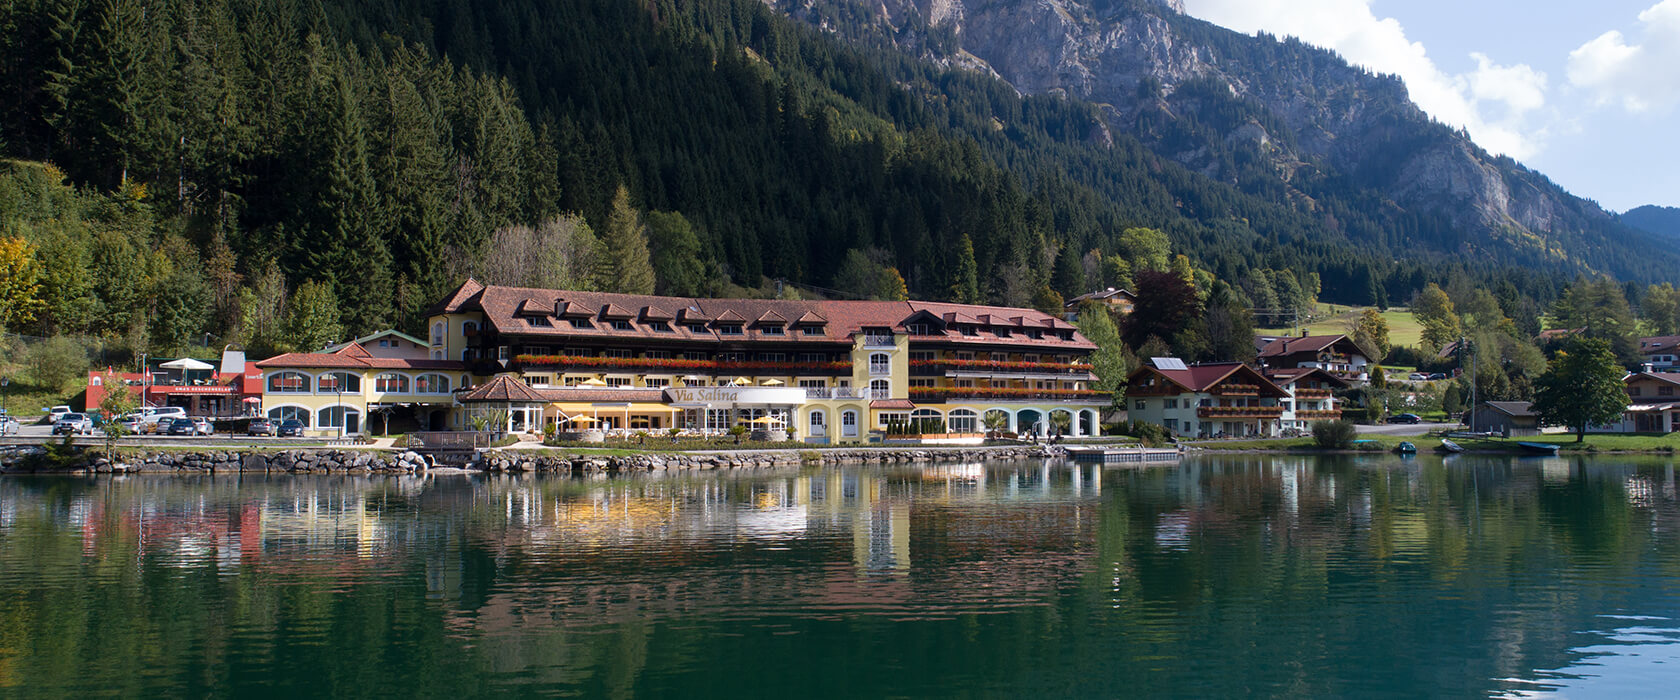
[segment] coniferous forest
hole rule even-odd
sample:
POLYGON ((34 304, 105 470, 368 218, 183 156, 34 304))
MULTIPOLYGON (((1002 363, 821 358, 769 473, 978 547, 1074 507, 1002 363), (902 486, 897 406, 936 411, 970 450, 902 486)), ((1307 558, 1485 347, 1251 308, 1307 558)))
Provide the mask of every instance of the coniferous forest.
POLYGON ((263 351, 305 347, 382 327, 418 328, 420 312, 469 273, 491 281, 694 294, 753 294, 775 280, 850 293, 1027 305, 1131 280, 1126 231, 1159 230, 1202 276, 1227 281, 1248 306, 1266 306, 1267 278, 1311 279, 1323 300, 1359 304, 1402 303, 1430 282, 1464 278, 1546 303, 1578 272, 1614 271, 1628 281, 1655 281, 1661 265, 1620 248, 1538 259, 1466 258, 1424 243, 1447 222, 1376 202, 1358 188, 1321 187, 1312 211, 1268 194, 1267 186, 1226 184, 1164 159, 1126 132, 1099 139, 1096 107, 1060 97, 1023 97, 997 79, 920 63, 883 49, 846 45, 750 0, 441 0, 366 2, 314 0, 11 0, 0 9, 0 112, 0 222, 39 274, 40 292, 4 321, 11 332, 116 336, 158 352, 215 337, 263 351), (527 251, 562 251, 551 266, 511 264, 542 258, 527 251))

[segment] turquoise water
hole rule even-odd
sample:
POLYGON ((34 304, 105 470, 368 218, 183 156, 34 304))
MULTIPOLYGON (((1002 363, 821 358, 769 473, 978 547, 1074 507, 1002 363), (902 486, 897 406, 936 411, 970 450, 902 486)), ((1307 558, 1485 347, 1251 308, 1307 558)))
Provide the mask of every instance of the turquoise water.
POLYGON ((466 697, 488 695, 697 697, 1520 696, 1617 697, 1670 695, 1680 676, 1680 521, 1673 462, 1614 459, 1483 460, 1422 458, 1390 458, 1213 457, 1148 469, 1098 469, 1034 463, 679 474, 600 479, 439 475, 426 478, 268 477, 0 477, 0 696, 466 697))

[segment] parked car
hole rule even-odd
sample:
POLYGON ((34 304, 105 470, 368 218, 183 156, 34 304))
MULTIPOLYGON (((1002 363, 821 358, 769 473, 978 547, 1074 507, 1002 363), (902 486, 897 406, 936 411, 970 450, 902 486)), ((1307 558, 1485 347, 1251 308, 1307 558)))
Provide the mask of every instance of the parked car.
POLYGON ((78 413, 64 413, 52 426, 52 435, 71 434, 91 434, 93 430, 93 422, 86 414, 78 413))
POLYGON ((1426 381, 1430 378, 1428 374, 1417 372, 1415 372, 1408 375, 1408 380, 1413 381, 1426 381))
POLYGON ((159 421, 161 426, 167 420, 167 425, 161 429, 162 433, 173 436, 192 436, 197 434, 197 430, 196 426, 192 420, 187 418, 172 418, 159 421))
POLYGON ((20 424, 16 419, 9 415, 0 412, 0 436, 7 435, 17 435, 20 431, 20 424))
POLYGON ((277 437, 303 437, 305 426, 301 421, 294 419, 288 419, 280 422, 276 430, 277 437))
POLYGON ((66 415, 72 412, 69 406, 65 405, 58 405, 42 410, 47 413, 46 420, 48 424, 56 425, 59 420, 66 415))
POLYGON ((1442 380, 1446 379, 1446 375, 1443 373, 1434 373, 1429 375, 1428 379, 1432 381, 1437 380, 1442 380))
POLYGON ((122 426, 126 434, 136 434, 140 433, 142 422, 139 416, 132 414, 128 414, 119 418, 116 422, 122 426))
POLYGON ((208 419, 203 417, 196 417, 191 419, 196 429, 196 434, 208 436, 215 433, 214 427, 208 419))
POLYGON ((1418 415, 1410 413, 1403 413, 1390 416, 1387 422, 1393 424, 1417 424, 1421 422, 1421 418, 1418 415))
POLYGON ((248 424, 247 433, 248 436, 274 436, 276 428, 274 423, 266 418, 252 418, 248 424))

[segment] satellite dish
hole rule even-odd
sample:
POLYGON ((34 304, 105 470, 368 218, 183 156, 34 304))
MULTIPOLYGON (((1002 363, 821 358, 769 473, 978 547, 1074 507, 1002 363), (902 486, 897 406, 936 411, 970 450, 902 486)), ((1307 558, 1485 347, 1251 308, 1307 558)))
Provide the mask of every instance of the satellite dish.
POLYGON ((1173 357, 1155 357, 1150 359, 1154 367, 1161 370, 1187 370, 1187 367, 1181 359, 1173 357))

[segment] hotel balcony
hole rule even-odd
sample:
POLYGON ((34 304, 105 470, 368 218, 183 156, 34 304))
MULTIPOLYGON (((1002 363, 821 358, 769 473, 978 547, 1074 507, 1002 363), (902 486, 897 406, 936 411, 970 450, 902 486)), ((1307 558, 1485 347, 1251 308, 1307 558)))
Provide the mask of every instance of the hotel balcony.
POLYGON ((987 388, 983 387, 913 387, 908 390, 911 401, 926 402, 940 402, 970 400, 1003 401, 1044 401, 1062 403, 1110 404, 1114 396, 1108 392, 1080 389, 987 388))
POLYGON ((936 376, 999 379, 1034 377, 1053 377, 1070 380, 1091 381, 1095 379, 1090 365, 1067 363, 939 359, 935 360, 913 360, 909 363, 910 375, 915 376, 936 376))
POLYGON ((1259 386, 1250 384, 1225 384, 1213 389, 1212 394, 1220 396, 1259 396, 1259 386))
POLYGON ((864 337, 864 347, 871 349, 892 349, 896 348, 893 335, 888 335, 866 334, 864 337))
POLYGON ((853 364, 849 361, 812 362, 724 361, 654 358, 614 358, 587 356, 543 355, 521 354, 514 359, 521 369, 537 368, 565 371, 604 372, 625 371, 666 374, 707 374, 725 376, 754 373, 780 376, 851 375, 853 364))
MULTIPOLYGON (((867 400, 873 398, 870 388, 836 387, 832 388, 814 387, 805 387, 807 400, 825 400, 830 399, 839 400, 854 399, 867 400)), ((880 398, 890 398, 885 395, 880 398)))
POLYGON ((1329 389, 1303 388, 1297 388, 1294 393, 1295 398, 1304 400, 1309 399, 1327 399, 1331 397, 1332 393, 1329 389))
POLYGON ((1283 410, 1281 406, 1232 406, 1228 407, 1214 406, 1204 406, 1197 409, 1197 417, 1202 418, 1271 418, 1275 419, 1281 417, 1283 410))

